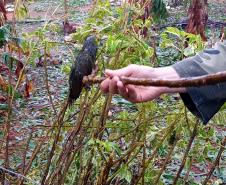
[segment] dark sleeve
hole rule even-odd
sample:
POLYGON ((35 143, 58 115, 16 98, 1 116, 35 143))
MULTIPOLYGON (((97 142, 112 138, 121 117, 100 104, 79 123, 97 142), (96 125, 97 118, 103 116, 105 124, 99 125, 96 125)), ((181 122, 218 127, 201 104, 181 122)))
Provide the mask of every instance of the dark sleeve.
MULTIPOLYGON (((219 110, 226 100, 226 82, 224 83, 218 83, 218 84, 199 87, 193 87, 187 88, 187 93, 181 94, 182 99, 187 107, 191 112, 202 120, 205 125, 219 110)), ((212 74, 219 72, 226 71, 226 42, 224 43, 217 43, 213 49, 209 49, 202 52, 193 57, 184 60, 173 65, 174 68, 181 77, 194 77, 203 75, 212 74)))

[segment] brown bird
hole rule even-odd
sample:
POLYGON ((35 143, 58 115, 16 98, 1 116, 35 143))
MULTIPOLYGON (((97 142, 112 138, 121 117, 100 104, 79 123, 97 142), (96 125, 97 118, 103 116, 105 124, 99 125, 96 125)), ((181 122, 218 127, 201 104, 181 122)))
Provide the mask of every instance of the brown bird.
POLYGON ((82 49, 79 53, 74 63, 71 68, 71 71, 69 79, 69 96, 68 101, 69 105, 71 104, 79 97, 83 87, 84 87, 83 81, 83 77, 86 76, 90 75, 95 67, 95 64, 97 52, 98 48, 96 38, 93 36, 89 36, 85 41, 82 49))

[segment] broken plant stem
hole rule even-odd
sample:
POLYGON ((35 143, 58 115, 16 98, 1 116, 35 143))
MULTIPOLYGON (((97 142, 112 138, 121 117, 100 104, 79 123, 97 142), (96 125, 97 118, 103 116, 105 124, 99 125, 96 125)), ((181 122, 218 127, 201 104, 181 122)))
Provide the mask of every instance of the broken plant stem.
MULTIPOLYGON (((74 128, 71 134, 69 134, 68 138, 65 142, 64 147, 61 152, 57 160, 57 167, 49 176, 46 181, 47 182, 49 182, 45 184, 53 184, 56 179, 54 178, 56 174, 60 173, 59 172, 66 173, 65 171, 62 172, 63 169, 64 170, 65 160, 66 162, 70 157, 72 149, 73 151, 74 144, 76 137, 79 133, 81 130, 83 122, 84 123, 86 115, 87 115, 90 110, 91 106, 90 108, 89 105, 93 105, 92 103, 88 105, 88 98, 87 100, 88 95, 88 91, 87 91, 84 99, 81 104, 80 113, 76 121, 75 127, 74 128)), ((58 177, 61 178, 62 178, 62 176, 58 177)))
POLYGON ((68 103, 64 104, 62 111, 59 114, 59 116, 57 116, 57 121, 58 125, 56 126, 58 126, 55 138, 54 139, 53 144, 52 144, 50 152, 48 156, 47 161, 46 167, 44 171, 44 173, 42 177, 41 184, 45 184, 46 179, 48 175, 50 166, 51 166, 52 159, 58 143, 60 139, 60 135, 62 130, 61 130, 64 123, 63 121, 66 110, 68 106, 68 103))
POLYGON ((103 108, 102 113, 100 119, 100 124, 96 133, 95 136, 96 137, 100 139, 101 139, 103 135, 103 131, 106 129, 105 124, 106 126, 106 122, 108 115, 108 113, 110 108, 112 97, 112 93, 111 94, 110 92, 106 98, 103 108))
POLYGON ((198 126, 199 122, 197 121, 195 125, 191 136, 185 152, 183 158, 182 162, 177 173, 175 178, 173 182, 173 185, 176 185, 181 173, 184 168, 185 164, 189 154, 189 152, 192 146, 192 144, 197 134, 198 128, 198 126))
POLYGON ((27 153, 29 149, 29 145, 33 135, 33 130, 31 129, 28 137, 26 142, 25 149, 23 154, 22 163, 22 172, 24 173, 25 172, 26 162, 27 153))
POLYGON ((55 106, 54 103, 51 93, 49 85, 48 69, 47 68, 47 49, 45 45, 44 50, 44 70, 45 74, 44 79, 46 88, 50 103, 52 107, 53 111, 56 117, 57 114, 57 111, 55 106))
POLYGON ((172 133, 180 119, 180 116, 177 117, 179 118, 176 118, 170 126, 166 128, 165 133, 164 135, 158 143, 157 145, 150 156, 151 157, 148 157, 145 163, 145 166, 143 166, 139 173, 137 177, 134 178, 136 179, 132 179, 133 183, 134 184, 138 184, 141 178, 144 176, 146 168, 147 168, 152 161, 156 155, 159 149, 162 145, 163 143, 170 133, 172 133))
POLYGON ((206 178, 203 183, 203 185, 206 185, 207 184, 209 180, 217 165, 219 165, 220 160, 223 153, 225 149, 226 142, 226 138, 225 136, 222 142, 222 144, 219 151, 215 161, 214 162, 209 172, 206 177, 206 178))
MULTIPOLYGON (((182 78, 178 80, 169 80, 157 79, 143 78, 123 77, 125 76, 120 77, 120 80, 125 84, 129 84, 141 86, 151 86, 168 87, 172 88, 187 87, 195 87, 209 85, 213 85, 222 82, 226 82, 226 71, 222 72, 220 72, 215 74, 205 75, 197 77, 182 78)), ((83 82, 87 84, 96 84, 100 83, 106 79, 106 77, 98 77, 86 76, 83 78, 83 82)))
POLYGON ((65 22, 68 21, 68 4, 67 0, 64 0, 64 9, 65 19, 64 20, 65 22))
POLYGON ((158 184, 161 176, 165 170, 168 164, 172 157, 172 155, 176 146, 177 142, 177 139, 175 139, 175 140, 169 151, 167 156, 160 171, 161 172, 159 172, 154 184, 158 184))
POLYGON ((30 182, 32 182, 32 184, 38 185, 39 183, 21 174, 14 171, 15 170, 10 170, 1 166, 0 165, 0 170, 1 170, 8 173, 9 175, 14 176, 15 176, 20 179, 20 178, 28 180, 30 182))
MULTIPOLYGON (((17 90, 21 81, 23 77, 23 75, 25 68, 28 64, 29 60, 31 56, 31 54, 29 54, 23 67, 20 72, 17 82, 12 92, 11 92, 9 87, 8 92, 8 112, 5 126, 5 130, 4 135, 6 143, 5 150, 5 167, 8 168, 9 166, 9 134, 11 127, 11 117, 13 105, 13 102, 16 90, 17 90)), ((9 83, 11 87, 11 79, 12 81, 11 71, 9 77, 9 83)), ((3 182, 4 180, 4 172, 3 174, 3 182)), ((33 51, 34 47, 30 50, 33 51)), ((9 52, 12 53, 11 49, 9 52)))
POLYGON ((192 169, 193 161, 193 157, 191 156, 188 157, 189 163, 188 168, 184 178, 184 182, 187 183, 189 183, 189 176, 192 169))

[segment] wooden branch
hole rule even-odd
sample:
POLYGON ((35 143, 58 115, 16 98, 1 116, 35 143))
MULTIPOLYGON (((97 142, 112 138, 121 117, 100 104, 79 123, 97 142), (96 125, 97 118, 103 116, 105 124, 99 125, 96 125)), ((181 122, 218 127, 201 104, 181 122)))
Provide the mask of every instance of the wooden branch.
POLYGON ((168 163, 171 159, 175 148, 177 143, 177 139, 174 140, 176 141, 174 141, 172 146, 171 146, 167 156, 160 171, 159 172, 154 184, 158 184, 161 176, 165 170, 168 164, 168 163))
POLYGON ((39 183, 35 181, 34 181, 31 179, 19 173, 15 172, 15 171, 10 169, 10 170, 6 168, 5 168, 2 166, 0 166, 0 170, 1 170, 8 173, 9 175, 14 177, 15 176, 20 179, 20 178, 28 180, 30 182, 32 182, 32 184, 38 185, 39 183))
POLYGON ((189 152, 192 146, 192 144, 197 134, 198 128, 198 120, 195 125, 191 136, 185 152, 183 158, 182 162, 177 173, 172 185, 176 185, 181 173, 184 168, 189 152))
POLYGON ((221 158, 221 156, 225 149, 226 142, 226 138, 225 136, 222 142, 222 144, 219 151, 215 161, 214 162, 209 172, 206 177, 206 178, 203 183, 203 185, 206 185, 208 182, 210 178, 216 167, 219 163, 221 158))
MULTIPOLYGON (((125 84, 129 84, 141 86, 150 86, 169 87, 173 88, 188 87, 196 87, 208 85, 213 85, 222 82, 226 82, 226 71, 222 72, 220 72, 215 74, 205 75, 197 77, 182 78, 178 80, 172 80, 174 79, 169 80, 157 79, 139 78, 127 77, 120 77, 120 80, 125 84)), ((105 77, 101 77, 85 76, 83 79, 83 83, 90 84, 96 84, 100 83, 106 79, 105 77)))
MULTIPOLYGON (((35 24, 47 22, 49 23, 54 21, 52 19, 50 20, 40 19, 42 20, 31 19, 27 19, 29 20, 16 21, 16 24, 35 24)), ((9 24, 13 24, 13 21, 9 21, 8 19, 7 23, 9 24)))
MULTIPOLYGON (((180 27, 185 28, 188 24, 188 19, 183 19, 185 20, 181 20, 174 22, 162 25, 158 25, 156 26, 160 29, 163 29, 167 27, 180 27)), ((207 22, 207 26, 211 28, 212 27, 217 28, 221 28, 226 27, 226 22, 221 21, 217 21, 208 19, 207 22)))

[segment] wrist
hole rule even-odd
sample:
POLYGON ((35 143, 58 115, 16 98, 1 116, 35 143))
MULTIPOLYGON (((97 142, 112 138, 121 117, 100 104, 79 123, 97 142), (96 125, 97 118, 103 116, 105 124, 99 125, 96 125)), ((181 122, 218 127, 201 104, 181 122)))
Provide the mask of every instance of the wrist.
POLYGON ((156 77, 157 78, 164 80, 168 79, 172 79, 176 80, 180 79, 180 76, 179 75, 173 67, 170 66, 166 67, 153 68, 154 70, 154 74, 156 77))
MULTIPOLYGON (((163 80, 179 80, 181 78, 174 68, 170 66, 166 67, 164 67, 154 68, 154 74, 156 77, 157 78, 163 80)), ((160 90, 160 94, 171 93, 184 93, 186 92, 186 88, 173 88, 165 87, 161 87, 160 90)))

